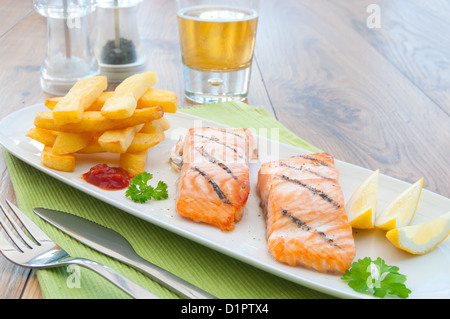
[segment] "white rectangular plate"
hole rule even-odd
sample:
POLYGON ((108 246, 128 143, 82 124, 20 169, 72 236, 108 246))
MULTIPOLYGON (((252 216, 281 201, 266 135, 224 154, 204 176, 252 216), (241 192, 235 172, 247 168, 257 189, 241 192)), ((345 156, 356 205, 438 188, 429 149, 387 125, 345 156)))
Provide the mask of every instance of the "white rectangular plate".
MULTIPOLYGON (((149 150, 147 171, 153 174, 155 181, 162 180, 169 185, 169 199, 141 204, 137 204, 125 197, 125 191, 104 191, 83 181, 80 176, 96 164, 103 163, 118 166, 118 154, 105 154, 77 155, 75 171, 70 173, 55 171, 42 166, 40 156, 42 145, 25 136, 28 130, 33 127, 34 118, 37 112, 47 110, 43 104, 38 104, 20 110, 0 120, 0 143, 12 154, 45 173, 107 203, 115 206, 133 215, 254 266, 297 283, 334 296, 346 298, 368 298, 368 295, 355 292, 338 276, 320 273, 300 267, 293 267, 279 263, 270 256, 266 248, 265 229, 265 222, 259 206, 259 199, 255 192, 259 167, 264 162, 290 156, 311 153, 304 150, 257 136, 260 158, 251 164, 250 173, 251 191, 243 218, 232 232, 223 232, 212 226, 193 222, 178 215, 175 210, 175 193, 178 174, 172 170, 168 162, 171 151, 179 137, 183 136, 190 127, 201 126, 224 127, 223 125, 181 113, 165 115, 171 123, 171 129, 166 132, 166 140, 149 150)), ((375 259, 380 256, 389 265, 399 266, 401 273, 407 276, 406 286, 413 291, 409 298, 450 298, 450 239, 446 240, 430 253, 420 256, 414 256, 396 248, 385 238, 385 232, 377 230, 354 230, 357 253, 354 261, 367 256, 375 259)), ((450 199, 423 189, 419 206, 413 223, 418 223, 438 216, 450 211, 450 199)), ((336 165, 340 172, 340 183, 347 201, 353 192, 372 171, 337 160, 336 165)), ((383 209, 386 205, 406 188, 410 184, 381 174, 379 182, 379 209, 383 209)))

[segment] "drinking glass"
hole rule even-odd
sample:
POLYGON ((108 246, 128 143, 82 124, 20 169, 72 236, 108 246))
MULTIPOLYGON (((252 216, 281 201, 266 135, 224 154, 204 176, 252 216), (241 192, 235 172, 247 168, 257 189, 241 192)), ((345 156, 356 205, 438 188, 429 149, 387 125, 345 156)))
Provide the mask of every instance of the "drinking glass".
POLYGON ((258 21, 259 0, 177 0, 177 15, 183 66, 183 72, 186 98, 197 103, 209 103, 236 100, 242 100, 247 99, 258 21))

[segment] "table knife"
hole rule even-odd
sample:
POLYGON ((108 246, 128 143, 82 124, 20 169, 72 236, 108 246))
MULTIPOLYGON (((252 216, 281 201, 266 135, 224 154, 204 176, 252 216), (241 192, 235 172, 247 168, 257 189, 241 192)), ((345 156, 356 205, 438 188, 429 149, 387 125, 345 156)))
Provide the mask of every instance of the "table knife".
POLYGON ((96 250, 131 266, 137 270, 142 272, 157 282, 182 298, 195 299, 215 299, 216 297, 208 293, 152 263, 146 260, 137 254, 129 242, 121 235, 113 230, 78 216, 64 212, 45 208, 33 208, 34 212, 43 219, 73 238, 96 250))

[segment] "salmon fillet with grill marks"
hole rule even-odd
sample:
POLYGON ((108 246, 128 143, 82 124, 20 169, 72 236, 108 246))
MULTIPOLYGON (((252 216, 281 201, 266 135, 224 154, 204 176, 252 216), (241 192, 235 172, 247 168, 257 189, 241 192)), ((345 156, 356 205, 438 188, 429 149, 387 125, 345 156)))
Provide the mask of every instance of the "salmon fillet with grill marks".
POLYGON ((185 138, 183 146, 183 159, 178 186, 176 208, 178 213, 197 222, 204 222, 215 226, 224 231, 230 231, 234 229, 235 223, 241 220, 244 208, 250 192, 249 173, 249 156, 253 149, 253 137, 248 129, 223 129, 203 127, 197 127, 189 130, 185 138))
POLYGON ((276 260, 294 266, 299 265, 311 268, 321 272, 341 274, 349 268, 355 256, 356 250, 351 227, 348 222, 345 210, 343 193, 338 181, 339 174, 334 165, 334 159, 331 155, 324 153, 296 156, 263 164, 259 171, 257 188, 266 217, 266 231, 268 250, 276 260))

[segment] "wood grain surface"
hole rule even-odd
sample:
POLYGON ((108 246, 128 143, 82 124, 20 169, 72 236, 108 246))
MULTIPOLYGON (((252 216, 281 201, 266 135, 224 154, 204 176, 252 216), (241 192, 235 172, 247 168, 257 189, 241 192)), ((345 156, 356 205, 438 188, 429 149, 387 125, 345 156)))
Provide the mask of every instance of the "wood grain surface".
MULTIPOLYGON (((261 8, 248 104, 264 108, 296 134, 310 143, 332 154, 338 159, 371 169, 379 168, 381 173, 409 182, 425 177, 424 187, 446 197, 450 196, 450 174, 448 168, 450 153, 450 18, 450 3, 445 0, 287 0, 280 1, 261 0, 261 8), (378 28, 370 28, 367 23, 372 13, 367 8, 374 4, 379 10, 380 23, 378 28)), ((39 71, 45 55, 46 39, 46 19, 33 10, 32 1, 0 0, 0 118, 26 106, 42 102, 46 96, 39 86, 39 71)), ((158 72, 159 81, 156 86, 178 92, 182 107, 191 105, 183 96, 183 80, 176 19, 175 1, 144 0, 139 9, 137 19, 147 58, 147 70, 158 72)), ((0 256, 0 299, 43 298, 34 272, 11 265, 0 256)), ((0 159, 0 191, 5 198, 14 199, 14 194, 3 159, 0 159)), ((95 31, 95 14, 89 20, 95 31)), ((91 41, 95 41, 95 32, 91 33, 91 41)))

